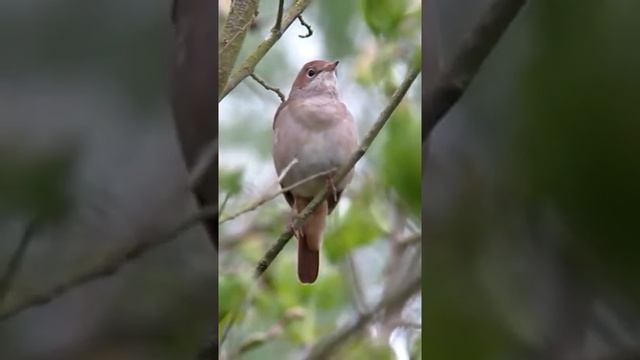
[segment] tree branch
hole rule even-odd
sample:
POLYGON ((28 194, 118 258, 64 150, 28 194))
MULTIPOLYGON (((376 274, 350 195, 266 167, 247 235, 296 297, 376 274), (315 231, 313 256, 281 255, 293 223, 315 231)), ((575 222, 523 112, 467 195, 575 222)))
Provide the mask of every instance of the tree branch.
POLYGON ((266 89, 268 90, 276 93, 282 102, 286 101, 285 100, 285 97, 283 93, 282 93, 280 89, 273 87, 267 84, 264 80, 259 77, 254 73, 251 73, 250 76, 257 82, 266 89))
POLYGON ((399 286, 395 292, 391 293, 383 299, 371 310, 361 314, 353 321, 340 329, 325 339, 316 344, 310 351, 307 360, 312 359, 327 359, 331 353, 348 340, 352 336, 357 333, 379 313, 390 307, 392 308, 404 303, 421 288, 421 277, 418 271, 410 281, 406 282, 399 286))
POLYGON ((257 0, 236 0, 232 2, 230 11, 222 30, 222 34, 219 45, 220 51, 218 55, 219 60, 218 69, 218 95, 223 90, 235 63, 245 37, 248 28, 252 22, 257 10, 258 4, 257 0))
MULTIPOLYGON (((351 156, 346 164, 339 168, 334 178, 334 183, 339 183, 351 170, 368 149, 376 137, 404 96, 413 82, 420 72, 420 68, 412 68, 391 98, 389 102, 365 137, 356 152, 351 156)), ((294 229, 299 229, 313 211, 325 198, 328 192, 326 188, 319 192, 307 206, 295 219, 292 226, 286 231, 282 233, 275 243, 265 254, 258 264, 254 273, 254 277, 258 279, 284 247, 288 241, 293 235, 294 229)))
POLYGON ((37 221, 33 220, 28 223, 24 231, 23 235, 17 248, 13 254, 1 279, 0 280, 0 306, 3 303, 6 296, 9 291, 16 276, 24 260, 28 248, 39 225, 37 221))
POLYGON ((200 211, 193 215, 188 217, 172 230, 168 232, 166 236, 146 240, 135 243, 114 251, 102 258, 98 263, 83 271, 77 273, 63 281, 38 294, 30 295, 11 305, 5 308, 0 311, 0 321, 5 320, 25 310, 35 306, 46 304, 69 291, 88 282, 112 275, 128 262, 141 256, 150 250, 177 238, 184 231, 198 224, 202 221, 217 216, 217 208, 211 207, 203 207, 200 211))
POLYGON ((495 0, 472 31, 463 40, 462 45, 450 64, 443 69, 438 75, 433 86, 423 96, 423 126, 422 141, 425 142, 435 126, 463 94, 484 61, 526 1, 527 0, 495 0))
POLYGON ((219 223, 220 224, 233 219, 247 212, 254 210, 265 203, 288 191, 289 191, 300 185, 317 178, 322 176, 327 175, 335 171, 335 169, 322 172, 310 176, 282 189, 275 193, 259 200, 250 205, 245 208, 230 215, 226 216, 220 218, 219 223))
POLYGON ((219 93, 219 102, 243 80, 252 73, 254 72, 256 66, 292 23, 305 9, 310 4, 311 0, 297 0, 290 6, 282 20, 282 27, 277 31, 272 31, 266 39, 250 54, 247 57, 234 73, 229 78, 228 83, 224 82, 220 82, 220 84, 226 84, 223 91, 219 93))

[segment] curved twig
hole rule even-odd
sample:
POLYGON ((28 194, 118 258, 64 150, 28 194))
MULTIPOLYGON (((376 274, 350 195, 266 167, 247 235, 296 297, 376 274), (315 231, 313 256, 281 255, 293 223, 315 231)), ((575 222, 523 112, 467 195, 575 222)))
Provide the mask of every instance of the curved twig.
POLYGON ((311 27, 308 23, 306 23, 302 17, 302 15, 300 15, 299 14, 298 19, 302 26, 306 27, 307 31, 307 34, 303 35, 297 35, 301 38, 307 38, 313 35, 313 31, 311 27))
POLYGON ((268 90, 276 93, 282 102, 286 101, 285 100, 285 97, 283 93, 282 93, 280 89, 273 87, 267 84, 264 80, 259 77, 254 73, 251 73, 250 76, 257 82, 266 89, 268 90))

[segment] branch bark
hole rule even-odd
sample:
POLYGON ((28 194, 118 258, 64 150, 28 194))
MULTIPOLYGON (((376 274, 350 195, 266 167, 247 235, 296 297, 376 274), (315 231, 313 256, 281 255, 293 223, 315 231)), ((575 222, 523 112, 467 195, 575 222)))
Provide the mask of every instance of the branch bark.
POLYGON ((460 49, 454 57, 452 62, 439 73, 433 86, 423 94, 423 129, 422 138, 423 144, 429 136, 435 126, 461 97, 484 61, 526 1, 527 0, 495 0, 475 27, 465 38, 460 49))
POLYGON ((30 295, 1 310, 0 311, 0 321, 5 320, 27 309, 40 305, 46 304, 69 291, 88 282, 112 275, 119 270, 130 261, 135 259, 141 256, 150 250, 177 238, 182 233, 186 230, 198 224, 205 219, 211 218, 215 218, 217 214, 217 208, 203 208, 197 213, 187 218, 163 237, 147 239, 127 246, 112 252, 86 270, 82 271, 38 294, 30 295))
POLYGON ((222 36, 219 43, 218 66, 218 93, 220 93, 224 88, 238 56, 247 31, 257 11, 258 4, 258 0, 236 0, 232 2, 230 11, 222 30, 222 36))
POLYGON ((280 29, 273 29, 268 37, 250 54, 246 58, 236 71, 232 73, 222 92, 219 92, 219 102, 243 80, 254 72, 256 66, 259 62, 280 38, 282 35, 295 20, 306 8, 310 4, 311 0, 297 0, 290 6, 282 20, 280 29))

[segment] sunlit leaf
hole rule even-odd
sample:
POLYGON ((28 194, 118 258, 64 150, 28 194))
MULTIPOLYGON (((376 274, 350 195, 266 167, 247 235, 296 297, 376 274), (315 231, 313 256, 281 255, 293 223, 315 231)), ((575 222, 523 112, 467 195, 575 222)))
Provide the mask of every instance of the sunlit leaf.
POLYGON ((403 19, 407 8, 407 0, 362 0, 360 2, 364 17, 366 23, 374 34, 379 35, 394 36, 398 30, 398 26, 403 19))

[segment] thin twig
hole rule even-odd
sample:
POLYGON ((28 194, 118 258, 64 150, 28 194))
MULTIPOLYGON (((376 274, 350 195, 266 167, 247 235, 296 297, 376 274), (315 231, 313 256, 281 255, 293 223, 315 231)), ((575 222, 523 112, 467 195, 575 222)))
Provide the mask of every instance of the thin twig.
POLYGON ((252 73, 254 72, 256 66, 292 23, 306 8, 310 4, 311 0, 297 0, 289 7, 286 13, 283 17, 281 27, 279 31, 272 31, 266 39, 258 45, 258 47, 246 57, 244 61, 238 66, 237 70, 230 75, 224 89, 219 94, 219 102, 243 80, 252 73))
POLYGON ((194 165, 189 176, 188 182, 191 189, 195 188, 201 183, 202 179, 214 162, 216 158, 218 150, 218 142, 216 138, 206 145, 201 149, 194 165))
POLYGON ((252 211, 256 209, 260 206, 269 201, 286 192, 290 191, 298 186, 322 176, 330 174, 336 170, 334 169, 321 172, 308 177, 295 183, 259 200, 240 210, 230 215, 226 216, 220 218, 219 223, 221 224, 227 221, 234 219, 239 216, 245 213, 252 211))
POLYGON ((269 85, 262 79, 255 74, 256 73, 251 73, 250 75, 252 78, 266 89, 270 91, 275 92, 281 100, 281 102, 285 102, 285 97, 284 95, 279 88, 276 88, 269 85))
POLYGON ((0 305, 2 305, 6 296, 11 288, 13 282, 24 260, 28 248, 38 228, 39 224, 36 220, 32 220, 27 225, 24 231, 23 235, 17 248, 13 254, 0 281, 0 305))
POLYGON ((439 73, 432 88, 423 94, 423 115, 422 119, 423 125, 422 139, 423 144, 436 125, 463 94, 484 61, 526 1, 527 0, 495 0, 476 26, 465 38, 460 49, 454 57, 452 62, 439 73))
POLYGON ((421 284, 421 279, 420 272, 416 272, 410 281, 401 284, 395 292, 391 293, 386 296, 371 310, 361 314, 354 320, 315 345, 310 351, 307 360, 312 359, 325 359, 330 358, 330 354, 337 349, 352 336, 357 333, 379 313, 388 308, 392 308, 404 303, 413 295, 420 290, 421 284))
POLYGON ((297 157, 294 157, 290 163, 284 168, 282 172, 278 178, 278 182, 281 183, 284 178, 288 173, 293 166, 299 162, 297 161, 299 161, 297 157))
POLYGON ((281 27, 282 22, 283 10, 284 4, 284 0, 279 0, 278 10, 276 20, 276 22, 273 28, 272 29, 273 32, 279 32, 281 27))
POLYGON ((307 31, 307 34, 303 35, 297 35, 301 38, 307 38, 313 35, 313 31, 311 27, 308 23, 306 23, 302 17, 302 15, 300 15, 299 14, 298 19, 302 26, 306 27, 307 31))
POLYGON ((37 294, 29 295, 8 307, 5 308, 0 311, 0 321, 5 320, 29 308, 47 303, 71 290, 88 282, 112 275, 129 262, 141 256, 150 250, 177 238, 182 233, 206 219, 215 218, 219 209, 212 207, 203 207, 196 213, 188 217, 170 231, 164 236, 145 240, 129 245, 123 247, 110 253, 103 257, 89 268, 79 272, 57 284, 52 286, 48 289, 37 294))
POLYGON ((355 261, 352 254, 347 254, 346 258, 348 269, 352 279, 352 284, 351 288, 353 293, 354 301, 357 311, 361 314, 366 312, 368 307, 366 302, 366 298, 361 285, 360 278, 355 265, 355 261))

